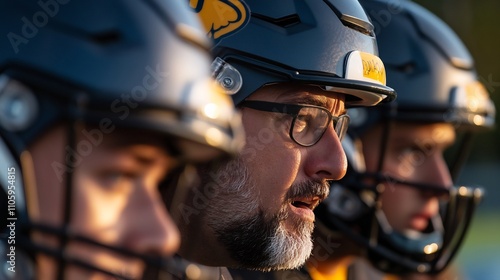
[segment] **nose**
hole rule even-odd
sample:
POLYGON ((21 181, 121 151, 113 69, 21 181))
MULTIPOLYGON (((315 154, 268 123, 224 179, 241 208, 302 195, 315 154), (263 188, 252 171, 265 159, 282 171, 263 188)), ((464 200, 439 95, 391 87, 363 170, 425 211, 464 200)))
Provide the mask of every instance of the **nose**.
POLYGON ((432 157, 431 162, 429 165, 430 171, 435 171, 429 174, 431 174, 430 179, 434 181, 436 185, 440 185, 444 187, 449 187, 453 184, 452 181, 449 169, 441 153, 437 153, 432 157))
POLYGON ((160 197, 160 194, 156 187, 142 188, 136 192, 132 199, 134 200, 125 218, 128 225, 125 230, 126 242, 128 247, 137 252, 155 255, 169 256, 174 254, 178 249, 180 245, 180 236, 179 231, 160 197))
MULTIPOLYGON (((435 152, 434 154, 430 155, 425 164, 426 167, 424 172, 427 175, 421 178, 426 178, 426 183, 431 184, 436 186, 440 186, 444 189, 450 188, 453 184, 450 173, 449 169, 441 153, 435 152)), ((423 196, 433 196, 436 194, 433 192, 423 192, 423 196)))
POLYGON ((339 139, 332 125, 329 126, 322 137, 317 143, 309 148, 307 156, 305 169, 308 176, 315 179, 326 180, 339 180, 345 176, 347 168, 347 161, 346 156, 339 139))

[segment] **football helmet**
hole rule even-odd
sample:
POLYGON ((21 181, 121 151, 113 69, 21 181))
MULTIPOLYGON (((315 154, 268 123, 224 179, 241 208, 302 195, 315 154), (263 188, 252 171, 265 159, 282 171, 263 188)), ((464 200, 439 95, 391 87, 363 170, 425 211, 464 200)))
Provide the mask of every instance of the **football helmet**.
MULTIPOLYGON (((237 153, 242 146, 244 138, 239 116, 231 100, 213 81, 210 70, 210 44, 199 21, 190 11, 187 4, 177 1, 148 0, 144 1, 75 1, 29 1, 1 2, 0 9, 2 39, 0 41, 0 144, 1 187, 0 194, 1 205, 6 206, 11 200, 7 198, 15 192, 16 244, 17 279, 32 279, 31 255, 37 253, 47 254, 60 261, 60 270, 69 263, 117 277, 122 277, 89 264, 86 260, 66 259, 63 248, 52 248, 45 244, 36 244, 29 235, 40 232, 53 235, 61 240, 79 240, 130 257, 142 259, 150 267, 167 271, 169 275, 181 275, 187 266, 183 260, 156 258, 98 243, 90 238, 59 228, 34 223, 30 216, 30 185, 33 181, 26 169, 30 164, 24 152, 28 146, 55 124, 63 120, 69 122, 68 135, 75 135, 71 124, 82 123, 100 126, 103 122, 121 127, 154 132, 164 136, 166 144, 182 164, 197 163, 237 153), (15 190, 6 184, 9 180, 7 170, 12 168, 16 171, 15 190)), ((12 233, 7 226, 7 209, 2 209, 1 237, 0 248, 2 264, 8 261, 8 238, 12 233)), ((7 279, 12 275, 1 269, 0 278, 7 279)), ((71 172, 67 172, 66 182, 71 182, 71 172)), ((147 269, 147 279, 151 279, 152 269, 147 269)), ((65 206, 71 205, 71 193, 68 201, 65 206)))
POLYGON ((383 174, 380 169, 383 165, 386 142, 382 138, 380 150, 379 169, 375 174, 366 172, 362 155, 359 148, 359 137, 376 124, 383 124, 385 136, 389 134, 391 121, 422 123, 450 123, 463 135, 458 155, 450 160, 449 167, 452 177, 455 181, 465 158, 470 137, 474 132, 490 128, 494 125, 495 108, 485 88, 478 80, 471 55, 455 33, 443 22, 430 12, 410 1, 368 0, 360 1, 374 23, 381 57, 386 65, 388 84, 399 93, 396 102, 368 109, 358 107, 348 111, 351 117, 350 136, 343 141, 349 164, 347 175, 342 181, 332 183, 331 195, 317 210, 319 221, 335 231, 340 231, 367 249, 367 257, 377 268, 385 272, 400 274, 415 272, 434 274, 440 272, 451 262, 462 242, 474 212, 482 197, 482 188, 469 187, 435 186, 418 182, 410 182, 383 174), (431 219, 429 229, 413 235, 393 230, 380 207, 379 197, 383 190, 381 183, 397 183, 432 192, 436 195, 447 194, 449 199, 440 205, 440 215, 431 219))
POLYGON ((299 83, 319 86, 327 92, 331 91, 346 94, 346 106, 369 106, 391 101, 395 98, 395 91, 385 85, 385 70, 382 62, 377 56, 377 48, 372 25, 363 9, 357 1, 284 1, 276 0, 272 1, 234 0, 224 1, 214 0, 190 1, 192 7, 199 15, 210 37, 216 42, 213 51, 216 58, 212 66, 214 76, 227 93, 232 95, 234 101, 237 105, 262 86, 285 82, 299 83))

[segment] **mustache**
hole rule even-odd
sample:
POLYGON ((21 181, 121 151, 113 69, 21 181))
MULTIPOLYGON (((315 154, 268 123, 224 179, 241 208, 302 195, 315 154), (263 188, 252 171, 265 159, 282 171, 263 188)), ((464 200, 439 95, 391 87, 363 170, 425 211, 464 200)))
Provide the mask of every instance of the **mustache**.
POLYGON ((324 182, 316 181, 308 180, 310 181, 304 181, 299 183, 293 184, 286 194, 285 199, 287 201, 293 201, 299 198, 303 198, 305 197, 310 198, 315 197, 319 197, 320 201, 323 201, 328 195, 330 190, 328 182, 324 182))

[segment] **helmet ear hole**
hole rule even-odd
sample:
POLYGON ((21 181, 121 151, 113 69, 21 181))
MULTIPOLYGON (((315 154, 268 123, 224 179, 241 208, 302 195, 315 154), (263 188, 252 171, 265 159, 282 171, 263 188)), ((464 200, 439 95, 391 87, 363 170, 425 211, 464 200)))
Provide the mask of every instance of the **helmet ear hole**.
POLYGON ((11 79, 5 75, 0 75, 0 126, 7 131, 21 131, 31 126, 35 120, 38 114, 39 104, 32 90, 18 81, 11 79))

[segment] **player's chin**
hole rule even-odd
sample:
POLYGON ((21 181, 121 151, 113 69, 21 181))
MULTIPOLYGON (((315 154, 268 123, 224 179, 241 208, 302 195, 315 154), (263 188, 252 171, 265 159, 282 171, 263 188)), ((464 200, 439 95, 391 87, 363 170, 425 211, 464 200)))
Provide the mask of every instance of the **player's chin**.
POLYGON ((296 235, 311 235, 313 231, 314 227, 314 214, 311 210, 307 209, 301 209, 291 206, 290 206, 288 210, 289 211, 287 217, 283 222, 284 222, 285 227, 289 233, 296 235))

